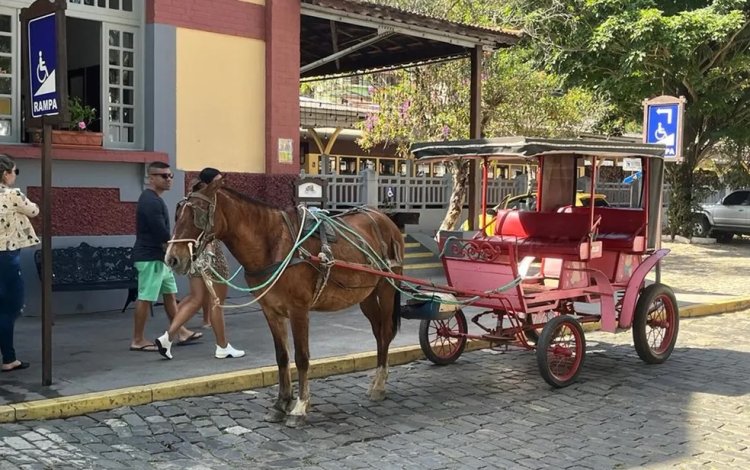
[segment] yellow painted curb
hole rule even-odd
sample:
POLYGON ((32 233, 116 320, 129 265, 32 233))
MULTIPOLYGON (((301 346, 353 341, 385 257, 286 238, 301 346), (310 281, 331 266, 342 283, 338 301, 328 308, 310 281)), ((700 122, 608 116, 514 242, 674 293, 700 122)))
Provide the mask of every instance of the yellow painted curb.
POLYGON ((704 304, 692 305, 680 308, 680 318, 690 318, 718 314, 725 313, 750 308, 750 297, 741 297, 725 301, 704 304))
POLYGON ((372 352, 366 353, 359 353, 350 355, 354 362, 354 371, 356 372, 368 370, 373 369, 377 367, 377 354, 372 352))
POLYGON ((0 423, 8 423, 16 421, 16 411, 14 407, 10 405, 4 405, 0 407, 0 423))
MULTIPOLYGON (((0 423, 28 420, 62 418, 127 406, 135 406, 168 399, 233 392, 275 385, 278 381, 277 367, 267 366, 244 371, 225 373, 148 385, 49 399, 0 406, 0 423)), ((311 360, 310 378, 317 378, 376 368, 377 354, 375 351, 311 360)), ((742 297, 723 302, 689 306, 680 309, 680 316, 686 318, 723 313, 750 308, 750 297, 742 297)), ((416 345, 390 349, 389 365, 399 365, 425 358, 420 347, 416 345)), ((472 351, 490 347, 490 343, 483 340, 469 340, 465 351, 472 351)), ((593 331, 599 328, 599 323, 588 323, 583 326, 585 331, 593 331)), ((291 367, 292 378, 296 380, 296 368, 292 362, 291 367)))
POLYGON ((232 392, 265 386, 263 372, 258 370, 245 371, 233 372, 171 381, 152 385, 153 400, 157 401, 194 396, 199 396, 232 392))
POLYGON ((416 248, 421 246, 421 244, 417 242, 407 242, 404 244, 405 248, 416 248))
POLYGON ((152 393, 149 387, 139 386, 77 395, 50 399, 39 400, 10 405, 15 409, 15 420, 31 420, 69 417, 126 406, 144 405, 153 401, 152 393))
POLYGON ((431 252, 415 252, 411 253, 405 253, 403 258, 407 259, 426 258, 432 257, 435 255, 431 252))
POLYGON ((307 378, 319 378, 347 373, 354 371, 354 358, 349 356, 340 356, 342 357, 337 357, 311 360, 307 378))

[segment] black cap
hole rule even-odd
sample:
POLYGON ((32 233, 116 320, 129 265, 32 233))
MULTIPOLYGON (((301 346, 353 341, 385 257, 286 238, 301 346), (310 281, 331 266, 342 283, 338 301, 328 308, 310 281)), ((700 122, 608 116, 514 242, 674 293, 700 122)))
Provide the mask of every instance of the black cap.
POLYGON ((210 184, 221 172, 217 169, 209 167, 207 167, 200 172, 198 177, 200 181, 206 184, 210 184))

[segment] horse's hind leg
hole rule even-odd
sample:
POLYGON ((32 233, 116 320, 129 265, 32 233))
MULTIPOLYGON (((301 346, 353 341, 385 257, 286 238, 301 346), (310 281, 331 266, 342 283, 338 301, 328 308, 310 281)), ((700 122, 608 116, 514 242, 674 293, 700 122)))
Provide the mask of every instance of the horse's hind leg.
POLYGON ((368 392, 369 398, 373 401, 382 401, 386 395, 386 385, 388 374, 388 352, 390 344, 396 333, 396 327, 394 323, 395 291, 386 281, 382 281, 373 293, 360 303, 362 311, 370 321, 373 333, 376 339, 377 347, 377 368, 368 392))
POLYGON ((298 397, 294 406, 287 417, 286 422, 286 426, 295 428, 304 424, 306 420, 308 411, 310 407, 310 393, 308 376, 309 364, 309 323, 308 311, 291 313, 290 318, 295 351, 295 362, 298 374, 298 397))
POLYGON ((292 403, 292 396, 291 373, 289 365, 289 357, 287 343, 287 319, 280 315, 274 312, 268 313, 264 312, 274 340, 275 350, 278 369, 279 394, 271 409, 266 413, 264 420, 270 422, 280 422, 285 419, 292 403))

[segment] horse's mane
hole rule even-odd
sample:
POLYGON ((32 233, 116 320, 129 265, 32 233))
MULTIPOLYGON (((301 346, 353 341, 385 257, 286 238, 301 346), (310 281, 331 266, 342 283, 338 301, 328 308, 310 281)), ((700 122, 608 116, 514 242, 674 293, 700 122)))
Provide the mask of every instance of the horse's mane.
POLYGON ((235 198, 248 203, 261 206, 267 208, 277 210, 284 210, 279 207, 258 199, 254 198, 232 188, 223 185, 220 189, 221 191, 225 191, 235 198))

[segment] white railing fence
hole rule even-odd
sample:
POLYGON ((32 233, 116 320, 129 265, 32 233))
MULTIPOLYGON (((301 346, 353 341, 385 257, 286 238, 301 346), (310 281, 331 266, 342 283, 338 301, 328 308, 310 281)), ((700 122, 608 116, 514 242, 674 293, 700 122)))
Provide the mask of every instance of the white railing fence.
MULTIPOLYGON (((388 209, 410 211, 447 208, 452 190, 452 180, 450 174, 439 177, 409 176, 379 176, 369 168, 356 175, 346 175, 326 174, 313 177, 327 181, 326 194, 326 208, 331 209, 344 209, 362 205, 368 205, 388 209)), ((638 185, 619 183, 598 183, 596 192, 605 195, 610 205, 617 207, 630 207, 637 203, 638 185)), ((518 182, 513 180, 494 179, 489 181, 488 205, 499 204, 506 196, 523 193, 526 189, 518 187, 518 182)), ((706 198, 705 203, 716 203, 732 190, 724 189, 713 193, 706 198)), ((663 205, 668 207, 671 189, 669 184, 664 184, 663 205)))

